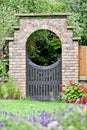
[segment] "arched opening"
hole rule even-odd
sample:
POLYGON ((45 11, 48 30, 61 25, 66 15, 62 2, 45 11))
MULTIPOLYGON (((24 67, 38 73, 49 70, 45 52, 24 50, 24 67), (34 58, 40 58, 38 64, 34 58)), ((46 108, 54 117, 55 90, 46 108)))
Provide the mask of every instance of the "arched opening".
POLYGON ((61 46, 62 46, 61 42, 59 38, 56 34, 51 31, 43 29, 44 30, 40 29, 42 30, 38 30, 31 34, 27 41, 26 47, 27 51, 27 54, 28 56, 32 61, 33 62, 38 65, 45 66, 51 65, 51 64, 55 63, 58 59, 59 58, 61 57, 61 46))
POLYGON ((38 30, 31 34, 29 38, 28 37, 26 45, 27 59, 27 85, 26 92, 27 96, 29 96, 34 99, 39 100, 49 100, 52 98, 57 100, 58 94, 61 90, 59 87, 59 85, 62 81, 62 75, 61 58, 61 49, 62 45, 60 40, 58 36, 54 33, 52 31, 46 30, 38 30))

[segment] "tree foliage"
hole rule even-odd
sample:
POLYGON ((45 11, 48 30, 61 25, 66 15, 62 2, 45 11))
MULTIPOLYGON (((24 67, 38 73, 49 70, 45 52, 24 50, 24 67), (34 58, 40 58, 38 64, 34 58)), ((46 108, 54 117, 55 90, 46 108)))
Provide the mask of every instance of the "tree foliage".
POLYGON ((66 12, 67 10, 67 5, 68 7, 67 0, 61 0, 63 1, 58 0, 54 0, 52 3, 52 0, 20 0, 20 3, 19 0, 0 0, 0 41, 1 41, 0 43, 2 43, 2 42, 6 36, 12 36, 13 34, 13 29, 12 31, 11 26, 17 25, 18 23, 18 18, 17 18, 13 15, 16 13, 45 13, 49 12, 47 13, 52 12, 50 13, 57 12, 66 12))
POLYGON ((70 4, 71 12, 72 12, 76 15, 73 16, 75 16, 75 20, 74 18, 75 22, 79 28, 79 30, 78 30, 80 33, 81 39, 80 44, 83 45, 87 45, 87 0, 70 0, 70 4))

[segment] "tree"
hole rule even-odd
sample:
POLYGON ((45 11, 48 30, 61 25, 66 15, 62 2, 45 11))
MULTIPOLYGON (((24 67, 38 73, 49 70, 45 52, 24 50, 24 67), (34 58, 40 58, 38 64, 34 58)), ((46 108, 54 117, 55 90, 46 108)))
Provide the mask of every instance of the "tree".
POLYGON ((75 16, 75 21, 78 25, 80 28, 80 34, 81 38, 80 43, 82 45, 87 45, 87 0, 70 0, 70 4, 71 12, 73 12, 78 15, 75 16))

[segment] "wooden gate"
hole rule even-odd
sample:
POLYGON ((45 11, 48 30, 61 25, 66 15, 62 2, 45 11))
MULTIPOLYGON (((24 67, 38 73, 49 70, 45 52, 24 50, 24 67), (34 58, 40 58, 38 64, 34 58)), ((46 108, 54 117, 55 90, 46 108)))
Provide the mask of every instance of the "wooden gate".
POLYGON ((86 79, 87 81, 87 46, 79 46, 79 74, 80 80, 86 79))
POLYGON ((26 88, 27 92, 27 96, 28 96, 36 100, 44 100, 57 99, 58 97, 58 93, 61 91, 61 87, 60 89, 59 85, 62 81, 61 63, 61 60, 60 59, 55 63, 51 65, 47 66, 41 66, 37 65, 34 63, 29 59, 28 58, 27 67, 27 90, 26 88))

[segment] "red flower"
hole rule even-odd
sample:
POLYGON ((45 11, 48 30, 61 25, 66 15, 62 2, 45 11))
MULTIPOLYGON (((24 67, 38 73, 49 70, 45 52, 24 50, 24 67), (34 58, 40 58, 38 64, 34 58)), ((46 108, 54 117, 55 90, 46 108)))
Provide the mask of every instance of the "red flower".
POLYGON ((78 89, 79 90, 80 89, 84 89, 84 86, 78 86, 77 90, 78 89))
POLYGON ((77 100, 73 98, 71 101, 73 103, 77 102, 75 101, 77 100))
POLYGON ((62 91, 63 95, 65 92, 64 88, 62 91))
POLYGON ((65 85, 63 84, 59 84, 60 87, 65 87, 65 85))
POLYGON ((86 93, 87 93, 87 88, 84 86, 78 86, 78 88, 76 89, 80 90, 78 89, 83 89, 83 92, 86 93))
POLYGON ((81 89, 80 85, 79 87, 78 85, 77 90, 81 89))
POLYGON ((84 104, 87 102, 86 96, 85 98, 84 95, 81 99, 81 103, 84 104))
POLYGON ((87 89, 84 89, 83 92, 86 93, 87 93, 87 89))
POLYGON ((72 86, 72 80, 71 80, 69 82, 72 86))
POLYGON ((73 88, 76 86, 72 85, 72 89, 73 88))

